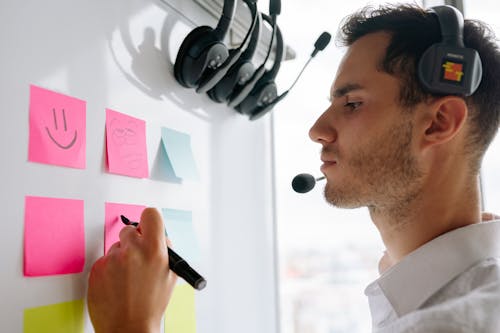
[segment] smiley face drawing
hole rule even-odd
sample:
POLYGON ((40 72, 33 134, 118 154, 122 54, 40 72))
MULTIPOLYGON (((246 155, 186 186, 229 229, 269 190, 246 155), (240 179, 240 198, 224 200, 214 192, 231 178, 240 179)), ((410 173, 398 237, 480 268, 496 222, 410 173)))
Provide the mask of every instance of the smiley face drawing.
MULTIPOLYGON (((46 126, 45 128, 48 136, 59 148, 64 149, 68 149, 72 147, 75 143, 77 139, 77 132, 75 129, 74 133, 73 138, 70 142, 66 144, 62 144, 56 140, 52 134, 51 133, 50 129, 46 126)), ((59 129, 56 112, 54 108, 52 110, 54 121, 54 125, 55 131, 58 131, 59 129)), ((62 109, 62 113, 64 128, 64 132, 67 132, 67 124, 66 120, 65 111, 66 110, 62 109)))
POLYGON ((34 162, 83 169, 86 167, 86 102, 80 99, 36 86, 31 84, 30 89, 29 114, 29 136, 28 159, 30 162, 34 162))

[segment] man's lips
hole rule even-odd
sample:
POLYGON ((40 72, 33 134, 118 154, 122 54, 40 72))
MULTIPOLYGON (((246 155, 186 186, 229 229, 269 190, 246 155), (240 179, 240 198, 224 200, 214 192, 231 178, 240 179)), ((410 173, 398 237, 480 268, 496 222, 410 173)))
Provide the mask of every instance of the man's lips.
POLYGON ((320 170, 323 172, 328 168, 330 168, 336 165, 338 163, 334 160, 330 160, 321 158, 323 159, 321 159, 323 163, 321 166, 320 170))
POLYGON ((321 161, 325 164, 337 163, 335 157, 333 156, 321 155, 320 160, 321 158, 321 161))

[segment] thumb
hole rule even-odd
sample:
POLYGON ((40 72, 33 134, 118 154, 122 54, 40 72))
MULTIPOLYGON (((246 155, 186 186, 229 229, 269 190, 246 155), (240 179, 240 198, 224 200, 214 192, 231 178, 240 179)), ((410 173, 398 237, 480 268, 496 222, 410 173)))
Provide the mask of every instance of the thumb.
POLYGON ((164 247, 165 241, 164 226, 162 218, 160 214, 157 209, 153 208, 147 208, 142 212, 138 230, 143 236, 147 243, 157 245, 164 247))

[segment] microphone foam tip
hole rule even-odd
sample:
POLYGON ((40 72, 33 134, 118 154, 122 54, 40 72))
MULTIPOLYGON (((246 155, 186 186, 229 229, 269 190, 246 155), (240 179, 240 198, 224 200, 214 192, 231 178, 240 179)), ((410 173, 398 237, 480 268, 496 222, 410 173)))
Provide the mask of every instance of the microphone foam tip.
POLYGON ((302 173, 294 177, 292 181, 292 187, 296 193, 304 193, 308 192, 314 188, 316 182, 315 178, 311 175, 306 173, 302 173))

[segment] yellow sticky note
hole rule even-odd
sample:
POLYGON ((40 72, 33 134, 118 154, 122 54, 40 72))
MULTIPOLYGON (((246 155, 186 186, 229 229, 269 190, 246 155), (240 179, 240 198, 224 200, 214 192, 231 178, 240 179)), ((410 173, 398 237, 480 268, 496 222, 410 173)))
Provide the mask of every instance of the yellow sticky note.
POLYGON ((175 287, 173 294, 166 311, 165 316, 165 333, 196 333, 195 301, 194 290, 189 284, 180 284, 175 287))
POLYGON ((24 309, 24 333, 84 333, 84 301, 81 300, 61 303, 39 307, 24 309))

